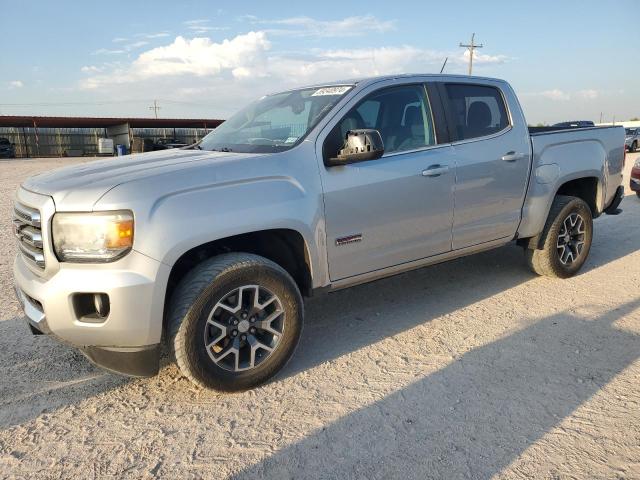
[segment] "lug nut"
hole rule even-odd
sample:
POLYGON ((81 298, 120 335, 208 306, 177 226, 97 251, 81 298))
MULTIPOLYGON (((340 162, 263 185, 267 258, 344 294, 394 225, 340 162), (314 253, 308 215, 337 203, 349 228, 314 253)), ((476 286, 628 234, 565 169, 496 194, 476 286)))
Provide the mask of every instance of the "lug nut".
POLYGON ((255 327, 251 327, 250 329, 250 333, 254 334, 256 332, 256 328, 255 327))
POLYGON ((233 321, 233 325, 238 325, 238 323, 239 323, 237 319, 234 319, 233 321))
POLYGON ((241 317, 242 319, 246 319, 247 318, 247 314, 246 312, 242 312, 241 317))
POLYGON ((232 337, 236 337, 238 333, 237 330, 233 330, 231 333, 232 337))
POLYGON ((254 316, 250 318, 250 322, 253 323, 256 321, 256 317, 254 316))
POLYGON ((243 334, 241 337, 241 340, 244 340, 242 341, 246 340, 246 335, 243 334))

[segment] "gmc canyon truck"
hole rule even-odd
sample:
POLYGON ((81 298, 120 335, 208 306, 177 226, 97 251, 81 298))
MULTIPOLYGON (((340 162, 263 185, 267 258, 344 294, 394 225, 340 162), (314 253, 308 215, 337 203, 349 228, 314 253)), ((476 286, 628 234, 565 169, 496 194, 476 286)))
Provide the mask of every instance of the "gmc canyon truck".
POLYGON ((149 376, 158 373, 161 345, 166 344, 183 374, 198 385, 224 391, 248 389, 267 381, 285 365, 297 345, 303 325, 303 297, 346 287, 501 246, 514 241, 523 247, 527 263, 535 273, 563 278, 572 276, 583 266, 592 244, 593 217, 619 212, 625 140, 623 127, 529 130, 515 93, 507 82, 495 79, 442 75, 401 75, 325 84, 268 95, 247 106, 192 147, 86 163, 27 178, 15 195, 14 224, 19 250, 14 266, 16 291, 33 334, 45 333, 80 349, 94 363, 112 371, 135 376, 149 376))

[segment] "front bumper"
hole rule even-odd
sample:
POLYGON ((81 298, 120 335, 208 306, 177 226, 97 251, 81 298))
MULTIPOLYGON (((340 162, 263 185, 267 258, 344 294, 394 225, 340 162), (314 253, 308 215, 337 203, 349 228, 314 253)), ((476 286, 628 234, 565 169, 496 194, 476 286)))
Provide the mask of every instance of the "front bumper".
POLYGON ((93 362, 109 370, 129 375, 146 376, 157 373, 159 361, 159 345, 161 337, 165 290, 169 272, 169 267, 133 250, 124 258, 111 264, 92 265, 74 264, 61 264, 55 274, 47 278, 36 274, 20 254, 16 257, 13 269, 16 293, 33 332, 48 334, 63 342, 79 348, 93 362), (72 300, 74 295, 79 293, 104 293, 109 297, 110 307, 108 315, 101 321, 89 321, 78 316, 72 300))

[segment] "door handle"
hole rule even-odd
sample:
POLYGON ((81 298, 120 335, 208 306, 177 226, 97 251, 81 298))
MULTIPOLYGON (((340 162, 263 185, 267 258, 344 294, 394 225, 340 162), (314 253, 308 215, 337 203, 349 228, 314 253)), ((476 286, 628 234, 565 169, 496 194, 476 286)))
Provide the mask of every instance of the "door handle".
POLYGON ((426 169, 422 171, 422 176, 429 177, 436 177, 446 173, 449 169, 448 165, 435 164, 430 166, 426 169))
POLYGON ((521 159, 525 157, 525 154, 521 153, 517 153, 514 151, 510 151, 501 157, 501 160, 509 162, 512 162, 521 159))

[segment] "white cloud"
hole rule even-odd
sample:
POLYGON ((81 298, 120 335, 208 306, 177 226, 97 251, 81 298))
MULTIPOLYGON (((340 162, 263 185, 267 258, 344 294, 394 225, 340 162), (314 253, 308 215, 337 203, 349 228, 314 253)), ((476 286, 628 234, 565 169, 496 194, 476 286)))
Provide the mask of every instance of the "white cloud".
POLYGON ((125 53, 126 51, 122 49, 110 49, 102 48, 97 50, 96 50, 91 53, 93 55, 115 55, 125 53))
POLYGON ((196 19, 194 20, 190 20, 183 22, 183 25, 195 35, 203 35, 213 31, 222 31, 230 29, 226 26, 213 26, 209 25, 210 21, 209 19, 196 19))
POLYGON ((134 42, 125 46, 125 49, 129 51, 135 49, 142 47, 149 44, 149 42, 147 41, 142 40, 140 41, 134 42))
POLYGON ((103 68, 97 66, 92 65, 88 66, 85 66, 81 67, 81 72, 89 74, 99 73, 99 72, 103 71, 103 68))
POLYGON ((581 90, 577 92, 577 96, 580 98, 587 100, 591 100, 595 99, 599 97, 599 93, 597 90, 591 89, 584 89, 586 90, 581 90))
POLYGON ((126 42, 128 39, 124 37, 117 37, 112 39, 112 42, 117 43, 119 43, 126 42))
POLYGON ((600 91, 592 89, 587 89, 570 92, 555 88, 555 89, 546 90, 540 92, 526 93, 521 94, 522 97, 540 97, 555 101, 564 102, 574 100, 594 100, 600 97, 600 91))
MULTIPOLYGON (((504 55, 491 55, 478 53, 477 51, 474 51, 474 58, 473 56, 474 65, 483 64, 500 64, 504 63, 510 59, 504 55)), ((461 62, 467 64, 469 60, 470 53, 468 49, 457 59, 459 63, 461 62)))
POLYGON ((554 89, 548 90, 538 93, 540 94, 538 95, 551 100, 558 101, 568 101, 572 98, 570 94, 559 89, 554 89))
POLYGON ((213 76, 229 73, 233 76, 244 77, 251 75, 261 64, 264 60, 264 54, 271 47, 263 32, 250 32, 216 44, 207 38, 186 39, 180 36, 170 45, 154 48, 140 54, 129 67, 119 68, 109 74, 91 77, 81 84, 86 88, 95 88, 102 85, 130 83, 157 77, 168 77, 182 75, 191 75, 196 77, 213 76))
POLYGON ((13 80, 9 82, 9 88, 12 89, 20 88, 24 87, 24 83, 20 80, 13 80))
POLYGON ((241 18, 254 24, 258 24, 273 27, 266 30, 269 34, 279 35, 321 37, 346 37, 359 36, 374 33, 384 33, 395 29, 395 20, 380 20, 371 15, 357 16, 348 17, 343 19, 327 21, 314 19, 306 16, 302 16, 271 20, 260 20, 254 16, 247 15, 241 18))
POLYGON ((137 34, 134 36, 149 39, 163 38, 171 36, 172 35, 168 32, 164 31, 165 32, 160 32, 148 34, 137 34))
POLYGON ((203 24, 209 23, 211 21, 208 19, 192 19, 194 20, 189 20, 182 22, 185 25, 189 26, 203 24))

